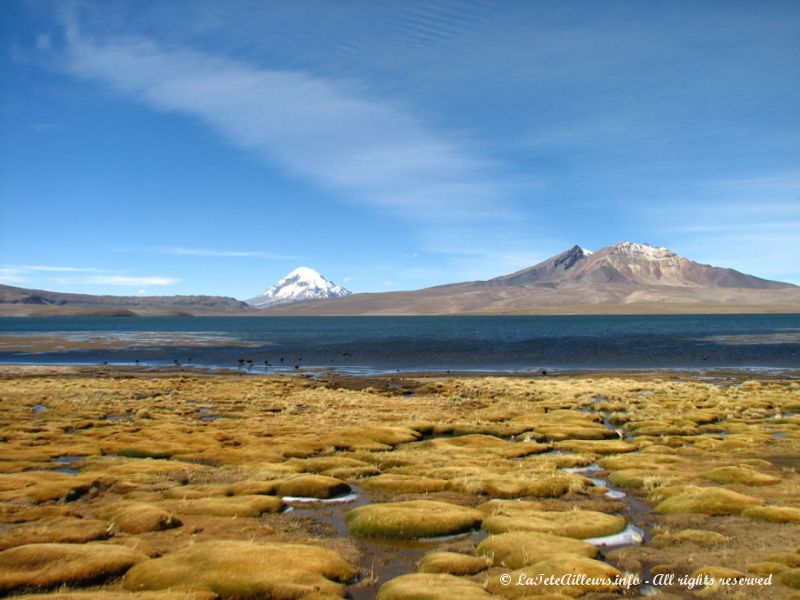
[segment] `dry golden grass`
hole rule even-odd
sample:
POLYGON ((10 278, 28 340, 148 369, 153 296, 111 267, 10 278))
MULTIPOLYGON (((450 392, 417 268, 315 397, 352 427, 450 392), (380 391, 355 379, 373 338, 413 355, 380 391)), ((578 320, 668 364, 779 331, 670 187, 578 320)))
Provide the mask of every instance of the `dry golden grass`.
POLYGON ((678 513, 698 513, 712 515, 727 515, 740 513, 744 510, 765 503, 762 499, 721 488, 711 487, 685 486, 677 486, 669 488, 662 488, 651 493, 650 498, 656 500, 661 499, 655 509, 659 513, 665 514, 678 513))
POLYGON ((96 512, 96 515, 109 521, 112 528, 118 531, 131 534, 137 534, 152 531, 158 531, 181 526, 182 522, 171 513, 155 505, 139 502, 132 502, 122 501, 105 505, 96 512))
POLYGON ((591 544, 576 539, 544 533, 530 532, 513 532, 491 536, 480 543, 477 548, 477 553, 491 559, 494 566, 506 567, 516 569, 535 563, 553 554, 570 554, 592 558, 598 554, 597 548, 591 544))
POLYGON ((494 534, 510 532, 538 532, 579 539, 601 537, 614 534, 623 530, 626 524, 625 517, 593 511, 575 509, 556 512, 536 510, 510 512, 510 514, 495 514, 485 519, 481 527, 494 534))
POLYGON ((758 506, 756 507, 748 508, 742 511, 742 515, 750 519, 766 521, 777 523, 800 523, 800 508, 785 507, 779 506, 758 506))
POLYGON ((162 558, 152 559, 142 563, 127 573, 124 584, 131 591, 147 590, 198 589, 210 591, 224 598, 250 599, 265 598, 297 599, 309 598, 315 594, 341 597, 345 594, 343 584, 356 576, 356 569, 333 551, 316 546, 292 544, 261 544, 233 541, 199 543, 177 550, 162 558))
POLYGON ((577 597, 592 592, 616 592, 619 588, 611 583, 617 577, 621 577, 622 573, 606 563, 593 559, 572 554, 554 554, 521 569, 510 572, 512 585, 503 585, 497 577, 490 578, 488 588, 493 593, 514 598, 525 597, 538 597, 538 595, 559 593, 569 597, 577 597), (584 575, 591 579, 593 583, 570 585, 517 585, 521 578, 537 576, 541 574, 545 577, 560 577, 571 574, 584 575), (602 583, 601 580, 608 580, 608 583, 602 583))
POLYGON ((0 552, 0 592, 8 593, 13 591, 47 589, 66 584, 72 585, 96 583, 123 573, 134 565, 147 559, 143 553, 124 547, 93 542, 84 544, 69 544, 47 543, 19 546, 0 552))
POLYGON ((493 597, 481 586, 471 581, 448 574, 419 573, 400 576, 388 582, 381 587, 376 600, 455 600, 488 600, 493 597))
POLYGON ((411 539, 444 536, 471 530, 480 525, 484 515, 480 511, 444 502, 425 500, 373 504, 353 509, 344 514, 349 531, 356 536, 367 537, 411 539))
MULTIPOLYGON (((102 548, 133 549, 165 561, 196 545, 199 559, 214 548, 206 542, 282 543, 326 549, 360 570, 364 579, 385 577, 381 567, 389 554, 415 542, 388 542, 347 535, 339 518, 348 505, 280 513, 282 495, 330 499, 353 487, 367 507, 426 500, 445 503, 466 516, 441 528, 449 532, 478 524, 521 538, 507 548, 512 563, 556 556, 560 549, 523 542, 522 537, 554 533, 578 539, 617 531, 626 525, 622 513, 628 499, 609 499, 587 477, 606 478, 647 509, 624 513, 656 535, 652 542, 605 553, 607 564, 637 573, 647 566, 686 575, 709 565, 745 572, 750 568, 783 576, 768 590, 750 590, 752 598, 788 599, 792 593, 791 555, 800 539, 800 453, 799 382, 772 378, 744 382, 735 375, 704 382, 677 373, 531 378, 502 377, 332 380, 192 373, 128 373, 111 370, 85 376, 72 369, 14 369, 0 370, 0 543, 70 542, 78 549, 92 548, 95 534, 106 538, 102 548), (562 469, 596 464, 604 471, 566 474, 562 469), (410 397, 391 390, 390 385, 415 391, 410 397), (66 465, 78 473, 53 472, 66 465)), ((463 582, 493 585, 502 566, 466 575, 486 561, 469 540, 431 542, 426 562, 463 582)), ((376 523, 391 535, 441 535, 436 512, 422 508, 376 523)), ((103 574, 103 585, 84 589, 88 599, 125 595, 120 576, 103 574)), ((329 597, 343 594, 344 582, 334 580, 329 597)), ((72 593, 87 585, 79 577, 63 591, 72 593)), ((153 598, 171 599, 170 591, 153 591, 153 598)), ((551 597, 575 594, 576 590, 549 591, 551 597)), ((29 574, 43 577, 46 570, 35 568, 29 574)))
POLYGON ((427 554, 418 562, 418 570, 423 573, 442 573, 454 575, 473 575, 485 570, 492 564, 491 560, 486 558, 473 556, 467 554, 452 552, 442 551, 427 554))
POLYGON ((23 523, 9 527, 0 536, 0 550, 28 544, 52 542, 59 543, 83 543, 107 538, 111 536, 110 526, 105 521, 93 519, 81 519, 73 517, 64 517, 62 518, 44 519, 27 523, 23 523))

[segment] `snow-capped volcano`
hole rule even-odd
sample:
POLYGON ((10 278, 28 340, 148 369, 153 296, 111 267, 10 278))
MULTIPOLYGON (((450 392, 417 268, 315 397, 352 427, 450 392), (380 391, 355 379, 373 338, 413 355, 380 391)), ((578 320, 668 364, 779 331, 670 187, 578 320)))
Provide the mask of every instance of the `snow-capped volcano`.
POLYGON ((351 295, 350 291, 332 282, 313 269, 306 267, 299 267, 280 280, 274 285, 259 295, 246 301, 249 305, 260 308, 275 305, 307 300, 316 300, 351 295))

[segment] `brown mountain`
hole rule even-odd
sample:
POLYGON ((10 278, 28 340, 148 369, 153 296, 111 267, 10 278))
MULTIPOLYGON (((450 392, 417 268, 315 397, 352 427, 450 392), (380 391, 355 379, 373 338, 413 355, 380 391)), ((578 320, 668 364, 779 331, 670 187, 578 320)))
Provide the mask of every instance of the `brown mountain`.
POLYGON ((247 304, 234 298, 213 296, 123 296, 76 294, 27 289, 4 285, 0 285, 0 315, 17 316, 77 315, 96 316, 180 315, 221 314, 234 314, 243 313, 251 310, 247 304))
POLYGON ((741 273, 735 270, 704 265, 685 258, 666 248, 628 242, 621 242, 592 253, 576 246, 537 265, 511 274, 498 277, 488 281, 488 285, 502 285, 551 284, 555 287, 566 287, 589 284, 624 284, 714 287, 760 289, 782 289, 796 287, 790 284, 767 280, 741 273))
POLYGON ((563 314, 707 312, 800 312, 800 286, 762 279, 729 269, 700 264, 680 256, 670 250, 645 244, 621 242, 592 253, 577 246, 524 270, 488 280, 446 285, 415 291, 355 295, 330 300, 305 302, 264 310, 261 314, 284 315, 528 314, 563 314))

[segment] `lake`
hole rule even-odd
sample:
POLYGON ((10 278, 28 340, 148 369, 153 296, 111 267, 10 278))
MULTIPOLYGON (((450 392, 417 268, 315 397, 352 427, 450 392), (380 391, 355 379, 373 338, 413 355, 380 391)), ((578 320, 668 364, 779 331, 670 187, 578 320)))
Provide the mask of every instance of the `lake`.
POLYGON ((255 372, 280 372, 301 369, 331 369, 356 373, 423 370, 516 371, 610 369, 706 369, 719 368, 800 369, 800 314, 766 314, 756 315, 561 316, 328 317, 102 317, 0 318, 0 362, 50 364, 108 364, 189 365, 220 368, 249 368, 255 372))

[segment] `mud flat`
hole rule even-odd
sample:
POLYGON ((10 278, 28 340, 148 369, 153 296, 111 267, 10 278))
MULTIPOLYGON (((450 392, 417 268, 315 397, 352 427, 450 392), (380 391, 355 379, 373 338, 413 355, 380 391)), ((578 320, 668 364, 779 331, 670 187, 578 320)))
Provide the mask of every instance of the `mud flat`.
POLYGON ((723 377, 697 377, 677 373, 579 375, 552 377, 447 377, 440 375, 346 379, 144 370, 5 367, 0 372, 0 595, 43 598, 159 600, 227 598, 330 599, 612 598, 616 597, 800 599, 800 381, 773 373, 759 380, 729 372, 723 377), (586 575, 590 579, 516 585, 537 574, 558 578, 566 574, 586 575), (642 580, 628 588, 612 583, 624 575, 642 580), (715 577, 689 590, 681 579, 715 577))

